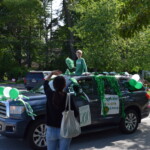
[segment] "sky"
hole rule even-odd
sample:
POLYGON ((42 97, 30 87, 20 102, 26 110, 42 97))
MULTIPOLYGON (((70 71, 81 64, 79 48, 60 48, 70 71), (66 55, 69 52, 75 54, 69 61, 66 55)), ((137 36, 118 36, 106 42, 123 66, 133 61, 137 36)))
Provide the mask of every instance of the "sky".
POLYGON ((62 0, 53 0, 53 4, 54 16, 55 18, 55 15, 56 11, 61 9, 62 5, 61 6, 62 0))
MULTIPOLYGON (((52 7, 53 11, 53 18, 57 18, 57 14, 56 16, 57 11, 62 9, 62 1, 64 0, 53 0, 53 7, 52 5, 53 9, 52 7)), ((59 25, 64 25, 63 21, 59 21, 59 25)), ((56 28, 57 28, 57 27, 56 26, 56 28)))

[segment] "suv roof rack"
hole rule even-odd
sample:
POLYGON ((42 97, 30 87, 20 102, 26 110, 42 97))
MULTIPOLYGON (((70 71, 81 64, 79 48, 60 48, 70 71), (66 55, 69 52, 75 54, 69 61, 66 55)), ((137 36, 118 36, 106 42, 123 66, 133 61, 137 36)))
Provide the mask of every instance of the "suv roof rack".
POLYGON ((127 72, 121 72, 119 73, 115 72, 93 72, 94 75, 117 75, 128 76, 131 75, 127 72))

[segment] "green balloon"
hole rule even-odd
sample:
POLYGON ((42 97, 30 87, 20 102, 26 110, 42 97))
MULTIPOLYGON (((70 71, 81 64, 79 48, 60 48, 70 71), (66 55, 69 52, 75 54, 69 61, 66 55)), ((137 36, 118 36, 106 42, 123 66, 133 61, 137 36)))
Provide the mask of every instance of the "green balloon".
POLYGON ((129 82, 130 87, 131 86, 135 86, 137 83, 137 81, 133 79, 130 79, 129 82))
POLYGON ((19 94, 19 90, 15 88, 12 88, 9 93, 11 99, 15 99, 18 98, 19 94))
POLYGON ((141 89, 143 86, 144 85, 140 82, 136 82, 138 83, 134 86, 136 89, 141 89))
POLYGON ((70 71, 68 69, 65 71, 65 75, 70 75, 70 71))
POLYGON ((76 79, 74 78, 70 78, 70 80, 74 83, 72 84, 76 84, 77 86, 78 83, 76 79))
POLYGON ((0 87, 0 95, 3 96, 4 87, 0 87))
POLYGON ((74 67, 74 61, 72 59, 68 58, 65 59, 67 60, 65 60, 67 65, 69 69, 73 69, 74 67))

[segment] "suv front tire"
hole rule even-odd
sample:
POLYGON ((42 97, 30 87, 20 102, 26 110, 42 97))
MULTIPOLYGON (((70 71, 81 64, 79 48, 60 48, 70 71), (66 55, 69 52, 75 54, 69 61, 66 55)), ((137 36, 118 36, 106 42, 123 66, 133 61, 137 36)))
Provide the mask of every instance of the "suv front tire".
POLYGON ((37 119, 37 120, 33 122, 33 123, 30 127, 28 133, 27 140, 31 148, 35 150, 46 150, 47 146, 46 141, 46 124, 44 119, 37 119))

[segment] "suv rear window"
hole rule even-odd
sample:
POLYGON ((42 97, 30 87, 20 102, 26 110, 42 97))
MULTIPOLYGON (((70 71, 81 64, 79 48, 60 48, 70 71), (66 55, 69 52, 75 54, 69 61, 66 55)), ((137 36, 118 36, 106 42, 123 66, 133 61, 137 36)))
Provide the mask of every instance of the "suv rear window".
POLYGON ((145 90, 143 86, 141 89, 138 89, 130 90, 129 87, 128 79, 120 78, 118 83, 119 83, 121 91, 129 91, 130 92, 141 91, 145 90))

